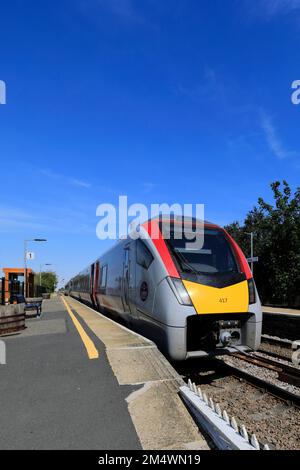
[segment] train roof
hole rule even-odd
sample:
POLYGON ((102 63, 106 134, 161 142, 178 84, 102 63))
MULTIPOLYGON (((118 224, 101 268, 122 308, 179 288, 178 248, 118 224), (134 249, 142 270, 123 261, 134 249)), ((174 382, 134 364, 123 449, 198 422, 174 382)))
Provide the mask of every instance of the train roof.
MULTIPOLYGON (((207 220, 203 220, 195 218, 196 217, 183 216, 172 214, 160 214, 149 219, 140 225, 145 226, 153 222, 161 223, 163 224, 170 225, 170 223, 179 224, 185 223, 183 224, 189 223, 193 226, 195 226, 197 222, 203 223, 205 227, 221 228, 221 226, 207 220)), ((123 238, 118 239, 114 245, 113 245, 103 253, 99 256, 104 256, 116 247, 116 245, 127 240, 129 238, 128 236, 123 238)), ((90 269, 91 264, 95 263, 99 258, 99 257, 95 260, 84 269, 78 273, 70 279, 69 279, 68 283, 76 277, 84 273, 90 269)))
POLYGON ((203 226, 209 226, 220 227, 220 226, 214 223, 207 220, 198 219, 194 217, 184 216, 169 214, 162 214, 149 219, 144 223, 156 222, 169 224, 173 222, 174 224, 190 223, 193 225, 200 222, 200 223, 205 225, 203 226))

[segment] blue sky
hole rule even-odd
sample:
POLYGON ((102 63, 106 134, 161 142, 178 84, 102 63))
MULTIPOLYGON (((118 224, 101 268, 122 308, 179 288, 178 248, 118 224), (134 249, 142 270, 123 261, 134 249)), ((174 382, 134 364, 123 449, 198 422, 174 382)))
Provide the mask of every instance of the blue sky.
POLYGON ((39 271, 39 263, 52 263, 59 276, 67 279, 104 251, 112 242, 98 240, 95 231, 97 222, 96 207, 103 202, 115 204, 119 194, 127 194, 129 203, 205 203, 206 218, 222 225, 243 218, 260 196, 270 199, 269 183, 277 179, 287 179, 294 190, 299 183, 300 165, 300 144, 299 139, 300 107, 291 104, 291 83, 300 77, 298 46, 300 37, 300 0, 65 0, 44 2, 12 0, 1 4, 0 55, 0 77, 7 85, 7 105, 0 105, 0 160, 1 164, 0 219, 0 266, 23 266, 23 238, 47 237, 47 244, 29 245, 37 256, 30 266, 39 271))

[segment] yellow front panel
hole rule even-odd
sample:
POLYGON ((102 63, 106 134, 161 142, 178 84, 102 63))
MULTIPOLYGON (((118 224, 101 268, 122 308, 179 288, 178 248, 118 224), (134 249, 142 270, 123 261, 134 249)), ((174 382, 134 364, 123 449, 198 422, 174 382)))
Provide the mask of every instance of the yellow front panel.
POLYGON ((183 283, 188 292, 194 306, 198 314, 218 314, 223 313, 246 312, 248 311, 248 285, 247 280, 224 288, 217 288, 183 280, 183 283))

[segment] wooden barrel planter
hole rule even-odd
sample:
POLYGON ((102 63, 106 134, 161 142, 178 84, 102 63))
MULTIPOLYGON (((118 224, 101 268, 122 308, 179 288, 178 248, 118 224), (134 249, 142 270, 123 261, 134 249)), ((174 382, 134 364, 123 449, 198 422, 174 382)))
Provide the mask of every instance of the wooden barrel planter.
POLYGON ((25 317, 24 304, 11 304, 13 305, 0 306, 0 336, 4 335, 18 332, 25 329, 25 317))

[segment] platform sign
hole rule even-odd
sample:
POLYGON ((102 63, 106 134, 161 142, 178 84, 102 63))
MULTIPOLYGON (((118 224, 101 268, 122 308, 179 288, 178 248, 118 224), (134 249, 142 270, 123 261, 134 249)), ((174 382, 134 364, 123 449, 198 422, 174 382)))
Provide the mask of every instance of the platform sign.
POLYGON ((35 258, 35 254, 32 252, 27 252, 26 255, 26 259, 29 260, 33 260, 35 258))
POLYGON ((258 262, 258 257, 251 257, 253 258, 249 257, 251 258, 247 258, 248 263, 254 262, 258 262))

